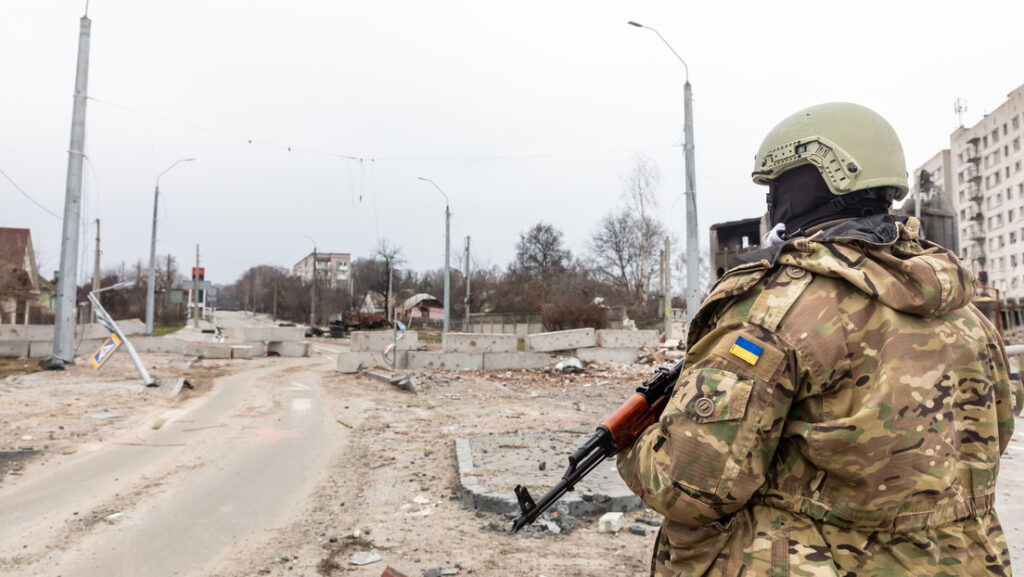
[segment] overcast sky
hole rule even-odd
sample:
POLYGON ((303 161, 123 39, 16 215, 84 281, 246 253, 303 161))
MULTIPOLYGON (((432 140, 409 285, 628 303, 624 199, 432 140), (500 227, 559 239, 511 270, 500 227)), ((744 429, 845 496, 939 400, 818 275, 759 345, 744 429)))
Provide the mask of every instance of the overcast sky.
MULTIPOLYGON (((198 242, 209 281, 228 283, 257 263, 290 267, 313 248, 368 257, 381 237, 400 245, 412 269, 442 268, 444 253, 444 198, 418 175, 434 180, 451 199, 453 253, 472 235, 474 260, 482 266, 508 264, 520 233, 542 219, 562 230, 573 253, 582 254, 598 220, 622 201, 623 180, 641 152, 661 168, 660 211, 673 234, 684 239, 682 189, 683 67, 653 32, 626 25, 629 19, 657 28, 689 65, 693 92, 700 239, 706 245, 710 224, 761 215, 765 191, 749 182, 753 155, 766 132, 784 117, 807 105, 839 100, 861 103, 885 115, 902 137, 910 171, 947 146, 957 122, 952 103, 960 96, 968 100, 967 125, 977 121, 1024 81, 1019 32, 1024 10, 1020 1, 816 3, 709 1, 637 2, 562 1, 464 2, 185 0, 170 2, 91 0, 92 37, 87 122, 83 237, 80 282, 91 277, 95 218, 102 219, 103 269, 148 260, 155 176, 179 158, 197 157, 162 177, 158 254, 172 253, 189 267, 198 242)), ((0 168, 37 202, 63 215, 78 28, 85 0, 2 0, 0 30, 0 168)), ((0 226, 31 228, 41 273, 48 277, 59 265, 61 223, 0 178, 0 226)))

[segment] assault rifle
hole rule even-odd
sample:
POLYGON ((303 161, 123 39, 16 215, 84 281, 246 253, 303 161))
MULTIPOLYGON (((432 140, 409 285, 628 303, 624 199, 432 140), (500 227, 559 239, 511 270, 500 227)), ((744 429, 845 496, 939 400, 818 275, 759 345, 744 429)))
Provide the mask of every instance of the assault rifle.
POLYGON ((513 521, 512 533, 533 522, 603 461, 632 445, 639 435, 659 418, 671 395, 682 368, 683 360, 670 368, 659 367, 655 375, 638 387, 632 396, 598 427, 594 435, 568 457, 569 465, 559 482, 535 503, 525 486, 517 485, 514 490, 522 513, 513 521))

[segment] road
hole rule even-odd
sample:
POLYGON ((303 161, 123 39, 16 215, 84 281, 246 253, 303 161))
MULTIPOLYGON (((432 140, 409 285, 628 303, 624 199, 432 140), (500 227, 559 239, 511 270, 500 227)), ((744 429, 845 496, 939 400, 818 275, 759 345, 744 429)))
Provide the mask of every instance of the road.
POLYGON ((216 559, 230 545, 289 519, 305 504, 306 496, 322 479, 330 455, 347 440, 347 431, 327 416, 317 376, 326 369, 318 359, 281 360, 222 379, 212 393, 183 408, 153 416, 154 427, 123 430, 34 476, 0 487, 0 557, 25 559, 11 575, 158 576, 194 574, 216 559))

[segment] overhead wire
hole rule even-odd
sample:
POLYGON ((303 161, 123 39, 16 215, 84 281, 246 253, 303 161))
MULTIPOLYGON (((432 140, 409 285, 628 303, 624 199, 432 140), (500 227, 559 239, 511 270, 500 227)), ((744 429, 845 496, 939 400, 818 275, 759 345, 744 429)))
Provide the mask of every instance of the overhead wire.
POLYGON ((20 193, 27 199, 41 209, 52 216, 62 221, 63 219, 61 216, 54 212, 38 201, 20 187, 7 173, 0 169, 0 174, 20 193))

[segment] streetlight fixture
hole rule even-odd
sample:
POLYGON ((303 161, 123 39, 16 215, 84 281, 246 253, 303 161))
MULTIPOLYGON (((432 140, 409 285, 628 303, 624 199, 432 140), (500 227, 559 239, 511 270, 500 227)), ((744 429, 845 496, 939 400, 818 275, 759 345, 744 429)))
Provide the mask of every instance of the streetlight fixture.
POLYGON ((153 322, 155 291, 155 258, 157 227, 159 186, 160 178, 178 164, 184 162, 190 162, 196 159, 191 157, 177 160, 157 176, 154 195, 154 203, 153 220, 151 240, 151 250, 149 267, 145 319, 145 334, 150 337, 153 333, 153 322))
MULTIPOLYGON (((686 199, 685 207, 687 271, 686 310, 687 325, 692 321, 700 304, 699 273, 700 268, 696 200, 694 146, 691 85, 688 78, 688 65, 661 34, 656 29, 630 20, 629 25, 653 31, 684 66, 685 77, 684 92, 684 157, 686 169, 684 195, 686 199)), ((666 332, 670 321, 668 311, 666 311, 666 332)))
POLYGON ((444 310, 443 333, 448 333, 450 324, 450 202, 447 196, 444 192, 436 183, 429 179, 422 177, 418 177, 419 180, 427 182, 434 186, 444 197, 446 201, 445 214, 445 258, 444 291, 444 310))

